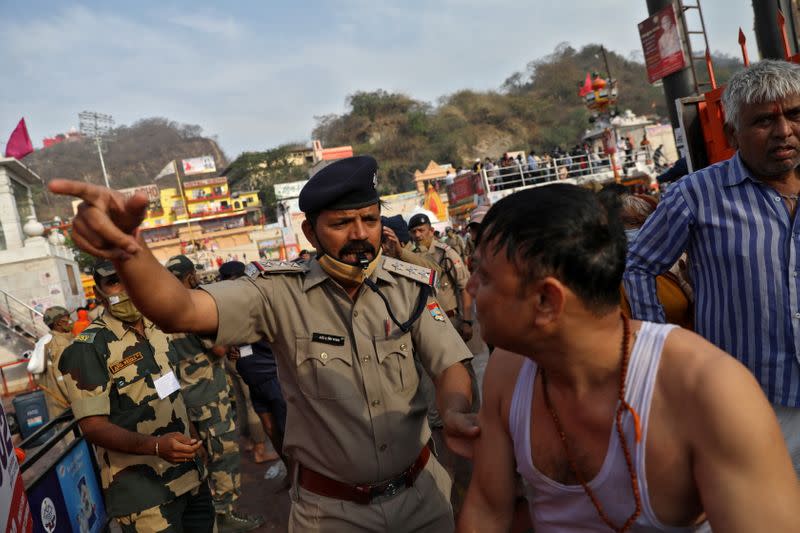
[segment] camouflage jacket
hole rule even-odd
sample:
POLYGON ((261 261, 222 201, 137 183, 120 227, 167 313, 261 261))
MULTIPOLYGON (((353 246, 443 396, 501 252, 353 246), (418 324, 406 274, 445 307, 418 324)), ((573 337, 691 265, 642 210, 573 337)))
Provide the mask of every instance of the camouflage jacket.
POLYGON ((189 410, 219 401, 224 397, 228 397, 228 388, 224 366, 224 358, 213 354, 208 344, 199 337, 192 334, 170 334, 177 357, 181 388, 184 400, 189 410))
MULTIPOLYGON (((140 335, 106 312, 93 321, 63 353, 59 365, 76 420, 97 415, 107 416, 110 422, 127 430, 147 435, 160 435, 176 431, 190 437, 189 421, 185 404, 179 388, 160 400, 154 381, 174 371, 176 355, 167 335, 145 319, 145 336, 140 335)), ((167 502, 199 485, 200 473, 195 461, 174 465, 154 455, 134 455, 98 447, 102 481, 108 511, 113 516, 124 516, 167 502)))

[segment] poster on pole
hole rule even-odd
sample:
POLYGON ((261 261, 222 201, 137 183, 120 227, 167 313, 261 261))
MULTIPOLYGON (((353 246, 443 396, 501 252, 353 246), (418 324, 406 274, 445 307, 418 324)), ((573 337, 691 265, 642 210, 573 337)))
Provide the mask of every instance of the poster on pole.
POLYGON ((191 175, 216 171, 214 159, 211 155, 204 156, 182 160, 182 166, 184 175, 191 175))
POLYGON ((643 49, 645 62, 649 81, 653 83, 667 76, 680 71, 688 66, 686 55, 683 46, 674 4, 657 12, 638 24, 639 33, 643 49))

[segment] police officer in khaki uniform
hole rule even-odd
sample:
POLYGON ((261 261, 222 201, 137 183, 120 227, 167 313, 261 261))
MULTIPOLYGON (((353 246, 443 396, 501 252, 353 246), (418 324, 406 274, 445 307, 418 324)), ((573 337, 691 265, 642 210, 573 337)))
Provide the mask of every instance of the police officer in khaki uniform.
MULTIPOLYGON (((239 498, 241 485, 239 444, 224 363, 225 348, 220 348, 217 354, 212 350, 212 346, 196 335, 179 333, 170 336, 178 359, 178 375, 189 418, 194 425, 209 457, 207 466, 217 518, 216 523, 220 533, 251 531, 264 523, 262 516, 252 517, 234 510, 234 505, 239 498)), ((167 260, 166 267, 188 288, 196 289, 199 285, 194 264, 186 255, 177 255, 167 260)))
POLYGON ((39 386, 45 393, 48 410, 51 420, 58 415, 69 406, 63 381, 63 377, 57 368, 63 351, 75 340, 72 334, 72 324, 69 311, 61 306, 54 306, 49 308, 44 312, 43 321, 50 328, 52 338, 45 348, 45 371, 35 377, 39 386))
POLYGON ((446 314, 457 328, 466 342, 472 337, 472 299, 466 290, 469 274, 460 256, 454 249, 435 238, 431 222, 428 216, 422 212, 411 217, 408 226, 411 237, 410 250, 422 260, 409 257, 407 253, 400 252, 400 258, 407 261, 428 266, 436 270, 439 276, 439 285, 437 291, 437 296, 446 314))
POLYGON ((466 256, 465 255, 465 243, 463 238, 451 227, 447 227, 445 231, 445 237, 444 242, 449 246, 464 260, 466 256))
POLYGON ((106 309, 105 313, 84 330, 64 352, 59 363, 69 403, 86 439, 96 446, 101 469, 101 479, 108 511, 120 524, 123 532, 184 531, 212 531, 214 526, 214 510, 207 483, 202 478, 202 465, 195 457, 202 443, 190 435, 191 426, 175 372, 176 355, 168 337, 151 322, 143 317, 130 300, 111 262, 103 260, 93 268, 96 291, 106 309))
POLYGON ((204 286, 200 291, 187 290, 159 264, 142 240, 133 237, 145 211, 146 198, 136 196, 126 201, 115 191, 79 182, 53 181, 50 190, 83 198, 76 225, 76 243, 93 253, 112 256, 142 311, 170 330, 215 335, 215 344, 243 344, 267 337, 278 361, 279 376, 288 407, 285 450, 293 462, 294 480, 289 531, 418 531, 445 532, 453 529, 449 476, 427 448, 430 433, 425 422, 425 403, 418 391, 419 378, 411 355, 416 351, 428 372, 435 376, 447 442, 457 453, 468 454, 478 431, 471 408, 470 378, 461 361, 469 358, 469 352, 435 298, 428 293, 433 271, 380 255, 380 205, 375 186, 377 164, 373 158, 361 156, 335 161, 315 175, 302 190, 298 203, 307 216, 302 229, 320 255, 307 264, 268 262, 251 264, 246 278, 204 286))
MULTIPOLYGON (((431 222, 427 214, 421 213, 411 217, 408 224, 408 230, 411 239, 405 247, 390 244, 394 241, 389 230, 384 229, 384 249, 392 256, 411 263, 434 269, 437 273, 436 295, 448 317, 466 342, 470 341, 473 335, 472 324, 472 299, 466 290, 469 274, 459 254, 452 248, 435 238, 431 222)), ((420 387, 428 405, 428 420, 431 428, 440 428, 444 425, 436 405, 435 389, 430 377, 421 371, 421 380, 420 387)), ((480 396, 476 380, 472 378, 473 398, 480 396)), ((466 363, 471 376, 475 376, 470 363, 466 363)))

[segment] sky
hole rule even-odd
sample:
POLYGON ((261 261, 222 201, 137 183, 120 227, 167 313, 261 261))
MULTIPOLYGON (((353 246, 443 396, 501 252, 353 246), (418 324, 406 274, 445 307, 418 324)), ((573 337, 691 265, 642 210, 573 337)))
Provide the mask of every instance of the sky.
MULTIPOLYGON (((41 147, 42 139, 78 126, 78 113, 85 110, 111 114, 118 125, 154 116, 201 126, 207 136, 215 136, 230 159, 247 150, 264 150, 289 142, 310 144, 316 116, 346 112, 346 97, 354 92, 384 89, 436 104, 439 98, 462 89, 497 90, 512 73, 524 70, 529 62, 549 54, 563 41, 576 48, 596 42, 627 57, 642 58, 637 25, 648 16, 645 0, 407 0, 400 1, 348 0, 327 1, 233 0, 229 2, 145 0, 135 2, 0 0, 3 16, 0 22, 0 148, 21 117, 25 118, 34 146, 41 147)), ((738 27, 745 29, 751 59, 757 58, 751 0, 707 0, 703 6, 710 49, 739 57, 738 27)))

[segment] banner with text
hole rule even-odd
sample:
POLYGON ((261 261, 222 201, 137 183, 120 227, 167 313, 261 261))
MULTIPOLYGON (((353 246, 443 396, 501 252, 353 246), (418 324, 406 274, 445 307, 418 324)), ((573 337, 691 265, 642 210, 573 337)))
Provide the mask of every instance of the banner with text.
POLYGON ((213 156, 205 156, 187 159, 182 160, 182 166, 184 175, 191 175, 217 171, 213 156))
POLYGON ((688 66, 687 60, 684 51, 674 5, 670 5, 641 22, 638 26, 649 82, 653 83, 669 75, 682 70, 688 66))

